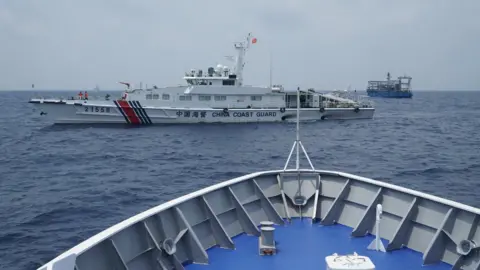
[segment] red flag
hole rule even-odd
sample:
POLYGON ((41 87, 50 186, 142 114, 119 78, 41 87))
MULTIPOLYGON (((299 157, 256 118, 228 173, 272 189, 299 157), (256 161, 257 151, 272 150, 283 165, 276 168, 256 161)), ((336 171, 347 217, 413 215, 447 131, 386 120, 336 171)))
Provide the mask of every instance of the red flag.
POLYGON ((253 38, 252 40, 252 44, 258 43, 257 42, 257 38, 253 38))

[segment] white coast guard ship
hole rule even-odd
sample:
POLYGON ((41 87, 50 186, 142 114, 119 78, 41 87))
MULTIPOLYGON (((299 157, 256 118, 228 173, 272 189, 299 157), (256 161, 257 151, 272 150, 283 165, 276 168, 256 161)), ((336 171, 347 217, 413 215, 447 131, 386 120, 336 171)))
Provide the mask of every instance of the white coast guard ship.
MULTIPOLYGON (((268 87, 248 86, 243 84, 244 57, 251 44, 258 41, 249 34, 244 42, 238 42, 233 45, 238 52, 233 70, 220 64, 215 68, 209 67, 206 73, 201 70, 192 70, 184 75, 187 85, 171 87, 143 89, 131 89, 129 83, 125 83, 126 90, 120 99, 100 98, 82 98, 56 99, 34 98, 28 102, 35 104, 40 110, 40 114, 52 118, 55 123, 121 123, 136 124, 221 122, 228 123, 251 122, 276 122, 285 121, 296 118, 296 91, 287 91, 281 86, 276 85, 268 87)), ((311 89, 301 92, 300 113, 300 120, 351 119, 365 119, 372 118, 375 111, 371 103, 342 98, 338 96, 318 93, 311 89)))

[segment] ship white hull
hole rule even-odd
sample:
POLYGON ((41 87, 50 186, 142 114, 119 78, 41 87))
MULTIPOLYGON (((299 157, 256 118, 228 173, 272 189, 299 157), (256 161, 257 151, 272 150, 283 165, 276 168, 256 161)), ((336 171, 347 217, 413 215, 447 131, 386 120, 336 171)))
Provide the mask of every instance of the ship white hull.
MULTIPOLYGON (((240 123, 263 122, 275 122, 294 121, 296 118, 296 108, 286 109, 275 108, 267 109, 235 109, 187 108, 157 107, 143 107, 139 101, 91 101, 69 100, 65 101, 55 100, 33 100, 29 102, 36 106, 40 114, 50 119, 57 124, 105 124, 118 123, 139 125, 158 124, 191 123, 240 123)), ((322 111, 318 108, 302 108, 300 111, 300 121, 332 120, 369 119, 373 118, 374 112, 374 108, 326 108, 322 111)))

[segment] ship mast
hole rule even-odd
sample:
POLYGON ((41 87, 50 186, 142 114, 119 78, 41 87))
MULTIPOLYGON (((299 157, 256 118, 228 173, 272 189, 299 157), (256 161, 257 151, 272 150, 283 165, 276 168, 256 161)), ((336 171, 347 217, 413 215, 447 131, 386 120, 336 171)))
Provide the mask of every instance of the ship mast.
POLYGON ((272 88, 273 87, 272 82, 272 54, 270 51, 270 61, 269 65, 270 63, 269 74, 269 78, 270 88, 272 88))
POLYGON ((244 57, 247 50, 249 49, 250 45, 251 37, 251 33, 249 33, 246 39, 246 43, 244 42, 237 42, 234 44, 235 48, 238 52, 235 65, 235 73, 237 77, 237 82, 240 87, 243 83, 243 69, 245 64, 244 61, 244 57))

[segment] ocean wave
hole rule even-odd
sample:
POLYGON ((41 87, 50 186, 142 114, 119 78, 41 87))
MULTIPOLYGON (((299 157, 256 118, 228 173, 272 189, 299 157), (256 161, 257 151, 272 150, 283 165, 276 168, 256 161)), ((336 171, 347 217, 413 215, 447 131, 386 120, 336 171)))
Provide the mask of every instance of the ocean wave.
MULTIPOLYGON (((207 186, 252 172, 283 168, 295 137, 295 124, 162 125, 145 128, 134 128, 126 126, 50 126, 25 103, 29 93, 0 93, 6 105, 0 117, 0 218, 0 263, 0 269, 34 269, 74 245, 106 228, 131 216, 161 203, 207 186)), ((375 119, 363 121, 331 121, 302 123, 301 139, 315 167, 319 169, 344 171, 423 191, 479 207, 476 192, 472 188, 480 175, 478 148, 480 137, 476 135, 480 126, 479 93, 419 93, 411 100, 377 100, 375 119)), ((302 167, 308 167, 307 159, 301 157, 302 167)), ((290 169, 295 164, 295 152, 290 162, 290 169)))

